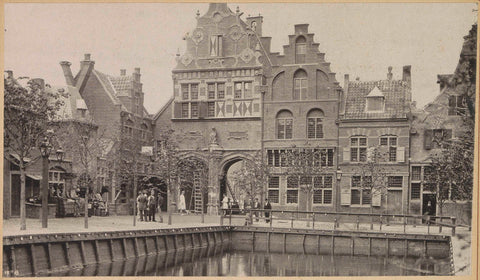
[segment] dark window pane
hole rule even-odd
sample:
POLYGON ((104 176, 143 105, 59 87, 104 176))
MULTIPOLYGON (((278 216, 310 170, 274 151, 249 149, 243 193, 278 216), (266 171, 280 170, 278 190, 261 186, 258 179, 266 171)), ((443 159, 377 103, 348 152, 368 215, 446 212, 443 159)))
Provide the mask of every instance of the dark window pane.
POLYGON ((279 190, 268 190, 268 197, 270 202, 273 203, 279 203, 279 190))
POLYGON ((352 189, 351 192, 351 204, 354 205, 359 205, 360 203, 360 190, 356 190, 352 189))
POLYGON ((324 203, 327 204, 331 204, 332 202, 332 190, 323 190, 324 194, 324 203))
POLYGON ((412 183, 411 188, 411 199, 420 199, 420 190, 421 186, 420 183, 412 183))
POLYGON ((412 169, 412 180, 416 180, 417 181, 421 180, 421 166, 413 166, 412 169))
POLYGON ((323 194, 322 190, 314 190, 313 195, 313 203, 316 204, 320 204, 324 202, 322 200, 323 194))
POLYGON ((298 203, 298 190, 287 190, 287 203, 298 203))

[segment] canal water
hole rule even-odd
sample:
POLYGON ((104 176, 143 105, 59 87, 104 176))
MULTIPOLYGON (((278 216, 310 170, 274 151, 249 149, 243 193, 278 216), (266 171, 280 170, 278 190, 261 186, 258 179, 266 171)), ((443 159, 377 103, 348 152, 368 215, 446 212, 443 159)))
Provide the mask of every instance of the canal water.
POLYGON ((448 275, 450 271, 450 259, 386 257, 350 256, 334 256, 324 255, 281 253, 271 253, 233 250, 228 246, 216 246, 182 250, 155 255, 151 255, 128 260, 92 265, 66 271, 51 272, 48 276, 379 276, 412 275, 448 275))

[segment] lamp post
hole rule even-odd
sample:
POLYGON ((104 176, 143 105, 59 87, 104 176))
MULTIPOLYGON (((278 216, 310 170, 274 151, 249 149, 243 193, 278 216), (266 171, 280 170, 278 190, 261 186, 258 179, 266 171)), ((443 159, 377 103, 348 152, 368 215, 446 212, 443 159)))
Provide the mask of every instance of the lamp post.
POLYGON ((89 138, 88 136, 84 135, 82 137, 84 152, 83 158, 85 170, 85 177, 84 182, 85 186, 84 201, 84 228, 87 229, 88 227, 88 178, 89 180, 88 171, 88 161, 87 157, 88 157, 87 145, 89 138))
POLYGON ((42 208, 41 206, 42 212, 42 228, 48 228, 48 201, 49 183, 48 179, 49 173, 49 156, 51 152, 52 147, 48 138, 49 137, 45 137, 41 143, 39 148, 41 152, 42 158, 42 188, 41 192, 42 196, 42 208))

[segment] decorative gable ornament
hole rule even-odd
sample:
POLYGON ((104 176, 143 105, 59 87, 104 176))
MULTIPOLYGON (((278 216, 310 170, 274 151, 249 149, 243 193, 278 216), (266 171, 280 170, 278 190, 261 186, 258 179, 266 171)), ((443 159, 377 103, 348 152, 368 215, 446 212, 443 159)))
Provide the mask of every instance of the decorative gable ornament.
POLYGON ((252 60, 252 59, 254 56, 254 52, 249 48, 245 48, 240 54, 240 58, 246 63, 247 63, 252 60))
POLYGON ((241 30, 240 26, 236 25, 235 25, 230 28, 229 36, 233 41, 237 41, 244 35, 242 31, 241 30))
POLYGON ((205 36, 204 37, 204 33, 200 28, 199 30, 198 28, 194 30, 192 35, 191 37, 193 42, 197 45, 203 40, 205 36))
POLYGON ((187 53, 188 54, 186 54, 181 58, 181 62, 184 66, 188 66, 193 60, 193 59, 192 55, 187 53))

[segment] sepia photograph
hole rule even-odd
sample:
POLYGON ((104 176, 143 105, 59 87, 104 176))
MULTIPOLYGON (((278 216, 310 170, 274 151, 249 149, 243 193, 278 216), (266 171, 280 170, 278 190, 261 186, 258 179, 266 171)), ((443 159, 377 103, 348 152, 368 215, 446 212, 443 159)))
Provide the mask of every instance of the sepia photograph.
POLYGON ((25 277, 62 278, 104 276, 129 277, 278 277, 432 276, 452 276, 478 277, 478 151, 477 34, 478 4, 474 1, 461 3, 365 3, 361 2, 265 3, 198 2, 192 3, 46 3, 7 2, 3 5, 3 169, 2 278, 25 277))

